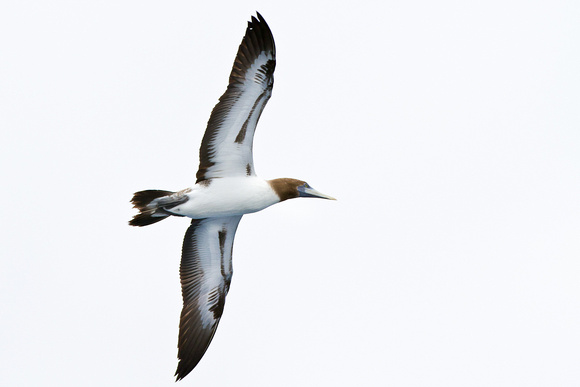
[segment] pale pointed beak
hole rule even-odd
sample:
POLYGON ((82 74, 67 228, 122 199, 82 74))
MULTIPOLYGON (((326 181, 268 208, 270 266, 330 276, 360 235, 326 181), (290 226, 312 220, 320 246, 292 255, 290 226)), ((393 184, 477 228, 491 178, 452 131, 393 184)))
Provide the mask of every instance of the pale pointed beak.
POLYGON ((338 200, 328 195, 322 193, 310 187, 307 188, 303 186, 299 187, 298 186, 299 196, 300 197, 309 197, 326 199, 331 200, 338 200))

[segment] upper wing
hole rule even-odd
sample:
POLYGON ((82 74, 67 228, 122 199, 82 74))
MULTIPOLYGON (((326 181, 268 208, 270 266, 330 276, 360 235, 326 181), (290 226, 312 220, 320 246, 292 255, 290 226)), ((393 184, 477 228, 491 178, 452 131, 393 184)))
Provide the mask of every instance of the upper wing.
POLYGON ((200 149, 200 165, 196 176, 197 182, 217 177, 243 176, 255 174, 253 163, 252 146, 255 129, 260 116, 271 95, 273 84, 273 75, 275 67, 275 45, 271 31, 262 16, 258 13, 248 24, 246 33, 241 43, 230 75, 228 88, 212 111, 200 149))
POLYGON ((198 220, 193 220, 185 235, 183 244, 180 271, 183 301, 184 305, 181 314, 178 344, 178 353, 179 363, 175 374, 178 380, 184 378, 198 364, 208 347, 214 335, 222 314, 232 275, 232 251, 234 238, 237 227, 242 216, 210 218, 198 220))

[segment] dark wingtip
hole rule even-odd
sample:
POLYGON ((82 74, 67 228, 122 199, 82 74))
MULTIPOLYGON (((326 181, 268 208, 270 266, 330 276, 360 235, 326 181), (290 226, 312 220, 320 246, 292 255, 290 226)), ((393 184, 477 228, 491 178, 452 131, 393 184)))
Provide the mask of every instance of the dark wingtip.
POLYGON ((256 30, 255 35, 257 36, 253 39, 258 39, 258 41, 261 41, 262 49, 271 50, 275 54, 275 45, 271 30, 268 24, 265 19, 260 13, 256 11, 256 16, 251 16, 251 19, 248 23, 248 27, 244 38, 241 44, 243 44, 252 30, 256 30))
POLYGON ((194 359, 193 363, 192 361, 186 362, 180 359, 178 366, 174 375, 176 378, 176 382, 181 380, 184 378, 193 371, 193 370, 197 365, 201 359, 201 357, 197 358, 199 359, 194 359))

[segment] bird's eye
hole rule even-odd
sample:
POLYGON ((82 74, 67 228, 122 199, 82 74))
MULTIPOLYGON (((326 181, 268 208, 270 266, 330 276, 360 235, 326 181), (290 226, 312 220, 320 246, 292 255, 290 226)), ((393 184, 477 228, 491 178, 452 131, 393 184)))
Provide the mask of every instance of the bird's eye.
POLYGON ((304 188, 311 188, 308 183, 305 183, 304 186, 304 188))

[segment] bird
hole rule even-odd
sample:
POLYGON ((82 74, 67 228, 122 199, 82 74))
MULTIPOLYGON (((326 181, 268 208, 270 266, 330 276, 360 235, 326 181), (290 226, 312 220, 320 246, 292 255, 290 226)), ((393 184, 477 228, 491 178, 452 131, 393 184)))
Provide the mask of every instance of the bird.
POLYGON ((194 185, 181 191, 147 190, 135 192, 130 202, 139 212, 129 221, 129 225, 140 227, 153 224, 172 216, 192 218, 183 241, 180 268, 180 276, 183 304, 179 324, 178 347, 178 365, 175 373, 176 381, 183 379, 196 367, 208 348, 221 318, 232 277, 232 255, 235 232, 243 215, 260 211, 274 204, 293 198, 317 198, 337 200, 316 190, 304 181, 292 178, 262 179, 256 175, 253 160, 253 139, 258 120, 272 93, 276 60, 276 51, 272 32, 262 15, 257 12, 248 23, 245 34, 237 52, 226 90, 212 110, 199 150, 199 167, 194 185))

